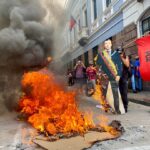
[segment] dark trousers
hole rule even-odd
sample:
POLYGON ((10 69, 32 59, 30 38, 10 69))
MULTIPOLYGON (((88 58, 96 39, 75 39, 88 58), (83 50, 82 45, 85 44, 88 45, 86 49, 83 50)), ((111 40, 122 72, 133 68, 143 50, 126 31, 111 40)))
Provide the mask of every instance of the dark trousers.
POLYGON ((74 84, 74 80, 73 77, 69 77, 68 80, 68 85, 71 86, 74 84))
POLYGON ((128 88, 128 83, 126 79, 120 79, 119 83, 119 87, 121 96, 125 110, 127 113, 128 105, 128 100, 127 96, 128 88))
POLYGON ((111 86, 114 99, 114 105, 115 111, 119 114, 120 114, 119 103, 119 98, 118 87, 118 83, 115 81, 110 81, 111 86))

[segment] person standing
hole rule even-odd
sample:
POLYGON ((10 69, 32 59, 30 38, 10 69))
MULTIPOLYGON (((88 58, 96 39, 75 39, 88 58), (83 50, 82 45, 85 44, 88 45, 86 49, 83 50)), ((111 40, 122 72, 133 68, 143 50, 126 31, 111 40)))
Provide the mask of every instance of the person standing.
POLYGON ((121 52, 120 50, 120 56, 122 63, 123 67, 121 75, 119 82, 119 88, 121 95, 123 103, 125 110, 126 113, 128 110, 128 100, 127 96, 128 90, 128 81, 130 74, 130 69, 129 71, 130 64, 129 57, 125 55, 125 53, 123 49, 121 52))
POLYGON ((68 82, 68 86, 72 86, 74 83, 73 73, 71 69, 68 69, 67 74, 68 82))
POLYGON ((135 82, 137 91, 141 91, 142 89, 142 81, 139 68, 140 66, 139 58, 140 57, 136 56, 135 65, 135 82))
POLYGON ((82 61, 79 60, 79 62, 78 60, 74 68, 75 72, 76 83, 80 85, 80 89, 82 89, 82 87, 85 82, 84 70, 86 69, 86 68, 82 61))
POLYGON ((87 90, 88 92, 86 93, 90 92, 88 93, 92 93, 88 95, 90 95, 94 94, 96 86, 96 79, 97 71, 95 67, 94 66, 93 62, 91 61, 89 61, 89 66, 86 70, 87 78, 87 90))
POLYGON ((131 78, 132 89, 133 93, 137 93, 136 89, 135 78, 135 61, 130 59, 130 63, 132 75, 131 78))

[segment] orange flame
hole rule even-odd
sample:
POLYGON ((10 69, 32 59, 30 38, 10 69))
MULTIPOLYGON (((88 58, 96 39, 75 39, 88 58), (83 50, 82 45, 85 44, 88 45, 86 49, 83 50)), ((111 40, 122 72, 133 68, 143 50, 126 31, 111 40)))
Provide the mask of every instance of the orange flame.
POLYGON ((102 92, 102 88, 100 83, 98 83, 97 85, 96 83, 95 92, 93 96, 92 96, 95 100, 99 102, 102 107, 103 110, 107 112, 109 109, 109 104, 108 106, 107 102, 104 97, 102 92))
POLYGON ((120 134, 119 131, 118 131, 114 128, 113 127, 108 125, 109 123, 109 119, 105 116, 101 115, 102 116, 99 116, 98 120, 99 118, 100 122, 99 126, 102 126, 100 127, 104 128, 105 131, 111 133, 109 134, 115 135, 115 136, 120 134))
POLYGON ((31 72, 24 74, 22 81, 22 87, 24 94, 23 94, 19 104, 22 113, 27 115, 28 117, 28 122, 32 124, 32 126, 42 132, 46 132, 50 134, 54 135, 58 133, 65 133, 76 132, 81 134, 84 133, 91 128, 95 126, 90 115, 84 114, 86 115, 82 115, 80 111, 79 113, 76 103, 75 98, 76 93, 74 92, 66 92, 55 82, 53 74, 48 72, 31 72))

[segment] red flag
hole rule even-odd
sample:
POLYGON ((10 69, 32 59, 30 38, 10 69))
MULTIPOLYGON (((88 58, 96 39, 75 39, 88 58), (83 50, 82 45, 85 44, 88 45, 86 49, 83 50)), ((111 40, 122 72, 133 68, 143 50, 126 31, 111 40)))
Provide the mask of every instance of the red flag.
POLYGON ((136 43, 138 47, 138 52, 140 63, 140 71, 142 79, 146 81, 150 81, 150 36, 147 36, 140 38, 136 40, 136 43))
POLYGON ((72 15, 70 19, 70 25, 69 23, 70 32, 76 23, 76 21, 72 15))

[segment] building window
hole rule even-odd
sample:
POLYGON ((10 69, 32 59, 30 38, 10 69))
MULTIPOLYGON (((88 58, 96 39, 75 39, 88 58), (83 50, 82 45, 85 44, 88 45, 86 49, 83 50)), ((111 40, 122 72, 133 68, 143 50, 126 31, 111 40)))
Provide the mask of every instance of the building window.
POLYGON ((87 13, 87 9, 85 9, 84 12, 84 26, 87 27, 88 26, 87 13))
POLYGON ((78 31, 82 30, 81 29, 81 23, 79 18, 78 20, 78 31))
POLYGON ((93 0, 93 15, 95 21, 97 18, 97 9, 96 0, 93 0))
POLYGON ((106 7, 109 7, 110 3, 111 5, 111 0, 106 0, 106 7))
POLYGON ((150 17, 147 18, 142 21, 142 32, 143 36, 146 32, 150 31, 150 17))

